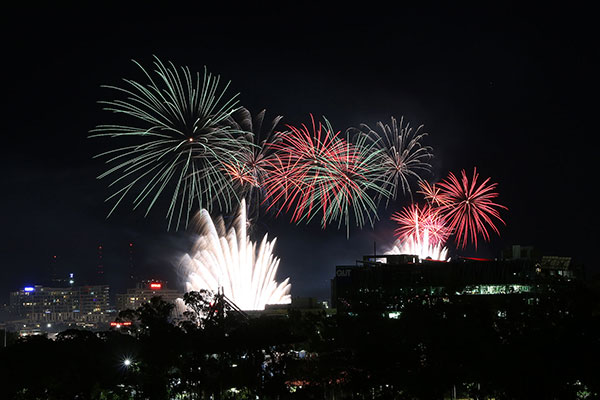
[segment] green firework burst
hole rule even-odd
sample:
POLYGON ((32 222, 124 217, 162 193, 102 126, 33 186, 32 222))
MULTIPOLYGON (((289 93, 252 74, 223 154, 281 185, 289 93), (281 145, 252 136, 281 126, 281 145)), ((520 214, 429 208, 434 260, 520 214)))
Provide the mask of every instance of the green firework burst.
POLYGON ((155 57, 153 74, 149 72, 136 62, 146 78, 145 83, 124 79, 124 87, 104 86, 117 92, 122 98, 101 102, 106 110, 119 115, 125 122, 121 124, 99 125, 91 131, 91 138, 108 137, 126 142, 119 147, 95 156, 105 158, 108 169, 97 178, 114 178, 108 186, 115 191, 106 200, 114 202, 109 217, 127 196, 132 199, 134 209, 145 206, 147 215, 159 199, 165 198, 169 203, 166 214, 169 229, 174 225, 177 230, 183 221, 186 227, 194 209, 218 207, 224 211, 230 210, 237 197, 230 181, 222 166, 229 163, 237 155, 239 132, 226 122, 238 108, 237 94, 227 98, 226 93, 230 83, 222 84, 219 76, 212 75, 205 68, 203 74, 193 73, 186 67, 177 68, 171 63, 165 64, 155 57))

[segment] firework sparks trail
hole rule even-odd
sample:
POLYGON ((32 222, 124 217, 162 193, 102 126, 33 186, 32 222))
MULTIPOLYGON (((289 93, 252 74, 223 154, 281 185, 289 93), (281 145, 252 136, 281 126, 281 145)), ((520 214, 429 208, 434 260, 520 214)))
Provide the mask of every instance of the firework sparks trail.
POLYGON ((100 154, 95 157, 107 157, 106 163, 110 168, 97 178, 119 175, 108 185, 116 190, 106 200, 116 202, 109 213, 109 217, 126 196, 133 197, 134 210, 146 203, 146 216, 159 199, 166 198, 169 202, 167 213, 169 229, 175 221, 177 230, 182 221, 187 225, 195 207, 211 209, 214 203, 224 210, 229 210, 237 199, 233 186, 222 165, 234 163, 239 146, 238 133, 226 124, 238 103, 237 94, 229 98, 225 96, 229 83, 222 87, 219 76, 214 76, 205 70, 202 78, 199 73, 193 74, 187 67, 177 68, 171 63, 166 64, 155 58, 153 75, 136 62, 147 80, 146 84, 126 79, 124 87, 104 86, 122 94, 125 98, 101 102, 105 109, 121 116, 129 121, 124 124, 99 125, 91 131, 90 137, 106 137, 123 139, 128 144, 100 154))
POLYGON ((446 200, 444 196, 440 191, 440 188, 433 184, 428 184, 430 183, 421 179, 418 184, 421 190, 417 191, 417 193, 422 194, 424 198, 430 205, 435 206, 440 206, 445 204, 446 200))
POLYGON ((276 154, 271 144, 279 141, 274 131, 283 116, 278 116, 272 120, 270 124, 264 124, 266 110, 263 110, 253 118, 248 110, 242 107, 232 115, 228 122, 236 131, 244 132, 243 139, 240 143, 239 156, 233 159, 231 163, 225 163, 224 168, 236 185, 236 192, 240 198, 246 199, 249 219, 257 219, 264 196, 264 186, 276 154))
POLYGON ((412 197, 412 192, 409 182, 410 177, 421 180, 420 172, 431 171, 431 166, 427 161, 433 157, 431 146, 422 145, 422 140, 428 135, 422 131, 422 125, 415 130, 401 118, 399 125, 396 119, 392 117, 390 126, 381 122, 377 122, 377 131, 372 129, 367 124, 361 124, 359 128, 351 128, 354 135, 364 137, 373 143, 374 147, 381 150, 378 165, 385 183, 385 189, 391 194, 387 197, 386 206, 390 199, 396 200, 400 187, 403 194, 409 193, 412 197))
POLYGON ((263 310, 266 304, 287 304, 291 302, 289 277, 279 284, 275 279, 280 260, 272 254, 276 239, 269 241, 266 234, 259 245, 249 239, 246 229, 247 225, 245 200, 242 200, 237 216, 229 230, 225 230, 225 223, 221 217, 213 221, 205 208, 200 212, 198 218, 200 234, 192 252, 184 256, 181 263, 181 271, 186 281, 186 291, 198 291, 205 288, 216 294, 221 286, 225 295, 243 310, 263 310))
POLYGON ((427 241, 434 245, 443 245, 447 240, 451 233, 438 209, 433 208, 428 205, 421 207, 414 203, 399 212, 393 214, 391 219, 400 225, 395 231, 397 238, 404 242, 411 238, 418 243, 423 241, 425 236, 427 236, 427 241))
POLYGON ((325 124, 317 123, 311 114, 311 130, 304 123, 300 128, 288 125, 289 131, 279 135, 279 141, 270 145, 277 150, 277 155, 271 163, 271 171, 268 178, 265 182, 266 198, 272 201, 269 207, 279 204, 279 213, 283 210, 292 212, 291 221, 297 223, 304 220, 309 221, 317 214, 321 215, 321 225, 324 227, 333 221, 338 221, 338 227, 344 222, 348 230, 351 214, 356 219, 357 225, 362 226, 368 218, 372 224, 376 213, 376 204, 370 196, 371 192, 383 195, 388 194, 382 187, 375 167, 379 151, 362 139, 355 144, 339 136, 339 132, 335 132, 327 120, 325 124))
POLYGON ((481 184, 477 183, 479 175, 474 167, 472 181, 467 176, 465 170, 462 170, 460 180, 451 172, 445 181, 437 183, 445 202, 440 207, 440 211, 446 220, 449 227, 456 234, 457 244, 464 248, 470 239, 477 249, 477 239, 479 234, 488 242, 490 238, 488 227, 498 234, 500 233, 494 223, 494 218, 505 224, 500 216, 499 209, 508 209, 504 206, 493 202, 499 194, 493 190, 497 187, 496 183, 488 184, 490 178, 485 179, 481 184))

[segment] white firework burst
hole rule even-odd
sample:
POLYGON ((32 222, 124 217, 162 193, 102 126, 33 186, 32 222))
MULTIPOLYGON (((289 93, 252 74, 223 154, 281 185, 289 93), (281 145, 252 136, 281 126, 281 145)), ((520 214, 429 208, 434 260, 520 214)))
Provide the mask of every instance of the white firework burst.
POLYGON ((197 291, 201 289, 207 289, 215 293, 221 288, 226 297, 243 310, 263 310, 266 304, 289 304, 291 301, 289 277, 279 284, 275 279, 280 260, 272 254, 276 239, 269 241, 266 233, 259 246, 247 236, 246 200, 242 200, 238 213, 230 228, 226 230, 223 218, 219 216, 214 222, 206 210, 202 209, 198 216, 200 235, 191 253, 184 256, 181 263, 186 282, 186 291, 197 291))
POLYGON ((386 255, 397 254, 404 254, 415 255, 424 260, 429 259, 436 261, 448 261, 448 250, 440 243, 434 244, 429 242, 429 234, 426 230, 423 235, 418 236, 413 234, 403 241, 397 239, 393 247, 389 251, 385 252, 386 255))

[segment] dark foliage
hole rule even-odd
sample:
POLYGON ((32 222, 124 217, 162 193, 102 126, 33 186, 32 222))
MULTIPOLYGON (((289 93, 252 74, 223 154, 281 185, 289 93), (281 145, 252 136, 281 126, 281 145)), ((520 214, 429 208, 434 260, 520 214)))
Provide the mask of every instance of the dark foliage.
POLYGON ((458 296, 448 299, 416 298, 409 302, 398 319, 389 319, 379 312, 364 312, 358 315, 326 315, 324 311, 301 312, 291 309, 287 315, 244 318, 230 314, 216 322, 202 320, 210 300, 205 294, 191 293, 186 296, 186 303, 193 306, 187 321, 174 323, 170 318, 173 306, 157 298, 134 311, 122 313, 121 318, 135 321, 130 329, 99 332, 72 329, 62 332, 53 340, 40 336, 22 338, 0 352, 3 399, 141 399, 276 398, 435 399, 458 397, 484 399, 596 399, 600 390, 597 374, 600 369, 600 321, 598 292, 585 287, 578 287, 534 300, 519 295, 495 296, 458 296))

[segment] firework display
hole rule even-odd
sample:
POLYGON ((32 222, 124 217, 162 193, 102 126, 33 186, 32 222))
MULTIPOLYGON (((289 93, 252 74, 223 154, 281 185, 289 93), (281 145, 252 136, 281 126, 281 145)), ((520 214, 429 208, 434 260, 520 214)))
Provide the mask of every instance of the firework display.
POLYGON ((247 222, 245 201, 242 199, 236 219, 227 231, 222 217, 212 220, 207 210, 203 209, 198 216, 199 236, 191 253, 184 256, 181 263, 182 273, 186 282, 186 291, 198 291, 205 288, 216 294, 220 287, 226 296, 243 310, 263 310, 266 304, 286 304, 291 302, 289 278, 278 284, 275 279, 280 260, 272 254, 276 239, 269 241, 266 234, 258 246, 256 242, 251 241, 246 231, 247 222))
POLYGON ((487 179, 480 183, 476 168, 470 180, 463 169, 460 178, 451 173, 442 181, 431 185, 421 175, 431 171, 432 148, 423 143, 426 136, 422 125, 415 129, 401 117, 399 121, 392 117, 390 123, 378 122, 374 130, 364 123, 345 132, 335 131, 327 119, 317 120, 310 114, 310 123, 280 127, 281 115, 267 121, 265 109, 253 116, 247 109, 238 105, 237 95, 226 95, 229 85, 207 71, 193 74, 187 67, 176 68, 172 63, 164 64, 156 57, 151 73, 138 64, 146 80, 145 84, 126 79, 124 87, 106 86, 121 95, 122 99, 100 102, 118 119, 118 123, 98 125, 89 136, 123 140, 122 146, 100 154, 109 168, 97 178, 113 177, 109 187, 114 190, 107 200, 114 202, 109 215, 127 198, 131 198, 134 209, 145 208, 146 215, 159 203, 166 203, 168 227, 187 227, 192 216, 199 209, 200 236, 193 251, 183 261, 188 290, 224 288, 226 296, 244 309, 263 309, 265 304, 290 302, 288 279, 279 285, 274 281, 279 261, 272 253, 275 240, 268 242, 266 234, 258 247, 247 234, 263 209, 276 215, 288 214, 292 223, 319 221, 323 229, 329 225, 346 226, 347 236, 353 220, 359 228, 368 223, 373 226, 378 217, 378 207, 383 203, 386 207, 401 194, 413 199, 412 180, 418 182, 418 193, 423 195, 426 205, 413 204, 391 215, 398 226, 395 232, 397 240, 390 252, 415 254, 422 258, 448 260, 446 242, 453 236, 459 248, 473 242, 476 249, 479 237, 489 242, 490 230, 500 233, 494 223, 501 220, 499 209, 507 208, 494 202, 496 184, 487 179), (237 207, 241 207, 229 231, 220 217, 214 222, 208 214, 215 209, 225 215, 237 207))
MULTIPOLYGON (((264 110, 253 118, 248 110, 238 106, 237 95, 226 97, 229 84, 221 85, 220 78, 207 72, 193 74, 187 67, 177 68, 171 63, 165 64, 156 57, 153 71, 149 72, 136 62, 146 79, 146 84, 124 79, 124 87, 106 86, 123 96, 119 99, 101 102, 106 110, 117 114, 118 123, 99 125, 91 131, 91 138, 105 137, 122 140, 121 146, 95 156, 105 158, 108 169, 97 178, 113 178, 109 186, 113 191, 106 200, 113 202, 109 217, 126 198, 131 198, 134 209, 145 207, 146 216, 157 203, 167 203, 168 228, 179 229, 182 222, 185 228, 194 212, 202 208, 224 212, 232 210, 242 197, 246 199, 251 219, 256 218, 261 204, 270 210, 290 212, 292 222, 310 222, 316 215, 324 227, 336 221, 339 226, 346 225, 348 235, 351 218, 361 227, 368 221, 372 225, 377 218, 376 198, 388 198, 396 191, 388 175, 388 167, 382 158, 385 150, 371 134, 358 136, 354 142, 334 131, 328 121, 316 123, 311 114, 311 130, 304 124, 299 127, 288 125, 285 131, 275 130, 282 117, 278 116, 266 125, 264 110)), ((406 173, 412 173, 414 161, 411 152, 422 135, 408 144, 406 162, 406 173)), ((402 129, 402 139, 412 137, 409 130, 402 129)), ((394 124, 391 132, 398 133, 394 124)))
POLYGON ((235 157, 224 164, 224 168, 235 186, 235 190, 239 197, 245 199, 247 206, 248 218, 253 220, 257 218, 264 199, 264 185, 273 168, 275 150, 272 145, 278 141, 275 130, 283 116, 277 116, 269 123, 265 123, 266 110, 263 110, 253 117, 246 108, 241 107, 228 119, 228 125, 237 131, 243 133, 243 140, 239 140, 240 146, 235 157))
POLYGON ((278 141, 270 144, 277 152, 274 160, 270 162, 271 172, 265 182, 266 198, 272 201, 270 207, 278 206, 278 214, 283 210, 291 213, 291 222, 309 221, 319 214, 323 228, 333 221, 338 221, 338 227, 344 222, 347 228, 352 214, 360 227, 368 220, 373 223, 376 212, 376 204, 372 197, 372 193, 383 195, 388 194, 381 185, 376 162, 380 151, 362 140, 355 144, 340 136, 340 132, 335 132, 327 119, 324 123, 316 122, 312 114, 310 128, 303 124, 299 127, 288 125, 289 132, 279 134, 278 141))
POLYGON ((441 212, 446 220, 450 229, 455 232, 456 238, 459 245, 464 248, 469 240, 476 246, 479 234, 488 242, 490 237, 488 228, 499 234, 498 228, 493 224, 495 219, 505 224, 500 216, 499 209, 506 209, 505 206, 495 203, 494 199, 499 196, 495 190, 497 183, 489 183, 490 178, 485 179, 481 184, 477 183, 479 175, 475 167, 471 181, 467 176, 465 170, 462 170, 460 180, 451 172, 445 181, 437 183, 445 202, 440 207, 441 212))
POLYGON ((418 184, 421 190, 416 192, 422 194, 425 200, 430 204, 434 206, 439 206, 445 204, 446 200, 444 196, 441 192, 439 187, 434 184, 429 184, 429 182, 421 180, 418 184))
POLYGON ((398 223, 398 227, 395 232, 398 239, 405 241, 412 237, 417 239, 416 242, 421 242, 426 235, 428 237, 428 241, 435 245, 444 244, 450 235, 451 230, 446 224, 446 222, 439 209, 426 205, 421 207, 416 204, 412 204, 401 211, 393 214, 391 219, 398 223))
POLYGON ((424 207, 414 203, 400 211, 393 214, 391 219, 399 224, 395 232, 397 239, 393 252, 415 252, 410 254, 426 254, 431 258, 436 259, 449 237, 454 236, 458 247, 465 248, 470 241, 477 249, 478 237, 482 237, 486 242, 490 240, 488 228, 499 234, 499 230, 494 224, 494 219, 504 223, 498 210, 507 208, 493 201, 499 195, 495 190, 497 184, 489 183, 490 177, 478 184, 479 175, 475 167, 471 181, 467 176, 466 172, 462 169, 460 181, 451 171, 445 180, 436 184, 430 184, 424 181, 419 182, 420 192, 428 203, 424 207))
POLYGON ((367 124, 361 124, 359 128, 351 128, 354 134, 372 142, 375 148, 381 150, 377 164, 381 171, 385 187, 390 195, 387 199, 386 204, 390 199, 395 200, 400 190, 404 194, 408 193, 412 196, 409 178, 421 179, 420 173, 431 170, 431 166, 428 162, 433 156, 431 147, 422 145, 422 140, 428 135, 422 131, 423 125, 414 130, 409 123, 404 124, 404 118, 401 118, 399 123, 392 116, 390 125, 379 121, 376 126, 377 130, 373 130, 367 124))
POLYGON ((123 139, 123 146, 96 156, 107 158, 106 163, 110 168, 98 178, 115 177, 109 186, 116 191, 106 199, 115 202, 109 216, 127 195, 132 197, 134 209, 146 204, 146 215, 163 196, 168 200, 167 215, 170 227, 174 222, 177 229, 182 220, 186 225, 195 207, 211 209, 214 202, 226 210, 231 208, 236 198, 232 183, 222 166, 231 164, 239 147, 238 132, 225 123, 237 108, 237 95, 227 98, 226 93, 229 83, 221 85, 220 79, 205 70, 203 75, 191 73, 188 68, 177 68, 171 63, 166 65, 157 58, 154 63, 155 70, 153 75, 137 63, 147 80, 146 84, 124 79, 125 87, 107 86, 126 98, 101 102, 105 109, 125 118, 123 125, 109 124, 96 126, 90 137, 106 137, 123 139))

